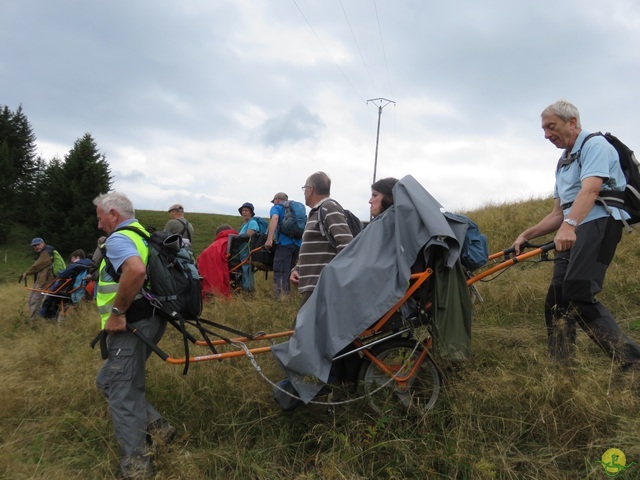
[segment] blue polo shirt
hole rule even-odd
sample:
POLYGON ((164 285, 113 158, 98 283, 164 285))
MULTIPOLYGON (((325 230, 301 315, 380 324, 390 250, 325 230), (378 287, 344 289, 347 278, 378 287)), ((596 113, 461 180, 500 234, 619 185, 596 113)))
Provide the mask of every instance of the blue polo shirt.
POLYGON ((248 230, 252 230, 255 232, 259 232, 260 228, 258 222, 253 216, 250 220, 244 223, 243 224, 239 232, 239 234, 243 234, 247 232, 248 230))
MULTIPOLYGON (((554 198, 559 198, 561 205, 573 202, 582 187, 581 181, 589 177, 599 177, 603 178, 602 190, 623 191, 626 187, 626 181, 619 163, 618 154, 614 147, 602 136, 595 136, 587 141, 581 151, 580 161, 574 161, 568 165, 563 166, 556 174, 556 182, 554 190, 554 198)), ((584 219, 582 223, 608 216, 606 208, 597 202, 584 219)), ((583 130, 578 136, 572 149, 571 154, 577 153, 580 149, 582 143, 589 133, 583 130)), ((617 220, 630 218, 627 213, 616 208, 612 208, 612 215, 617 220)), ((569 212, 570 208, 566 208, 563 213, 565 217, 569 212)))
MULTIPOLYGON (((140 253, 138 251, 134 242, 127 236, 120 232, 116 232, 106 238, 107 255, 116 272, 119 272, 122 265, 129 257, 136 256, 140 257, 140 253)), ((120 223, 116 227, 116 229, 129 225, 137 221, 136 219, 130 219, 120 223)), ((146 245, 147 241, 143 240, 146 245)))
POLYGON ((301 238, 296 239, 280 232, 279 229, 285 214, 285 207, 280 204, 276 204, 271 207, 269 215, 271 219, 274 214, 278 214, 278 228, 276 238, 276 242, 281 245, 285 246, 294 244, 300 247, 302 242, 301 238))

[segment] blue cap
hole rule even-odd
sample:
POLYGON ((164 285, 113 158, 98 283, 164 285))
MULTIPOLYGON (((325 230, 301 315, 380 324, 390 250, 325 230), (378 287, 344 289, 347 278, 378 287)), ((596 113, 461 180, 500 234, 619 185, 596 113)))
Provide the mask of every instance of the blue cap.
POLYGON ((254 206, 253 204, 249 202, 245 202, 242 206, 238 208, 238 210, 241 215, 243 207, 244 208, 248 208, 251 212, 252 216, 254 216, 255 215, 254 210, 254 206))
POLYGON ((38 237, 34 238, 33 238, 31 242, 31 246, 35 246, 40 244, 45 242, 44 241, 42 238, 38 237))

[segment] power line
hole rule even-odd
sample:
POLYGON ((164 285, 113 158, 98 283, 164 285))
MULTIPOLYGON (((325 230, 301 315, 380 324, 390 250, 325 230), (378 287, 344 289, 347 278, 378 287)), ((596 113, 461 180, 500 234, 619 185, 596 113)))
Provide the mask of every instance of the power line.
POLYGON ((296 0, 292 0, 292 1, 302 16, 309 27, 317 38, 320 43, 327 54, 329 56, 344 78, 358 96, 364 101, 364 96, 360 95, 355 87, 346 75, 324 44, 322 40, 311 24, 302 11, 296 2, 296 0))
POLYGON ((342 2, 342 0, 339 0, 342 10, 351 33, 355 44, 361 59, 364 67, 374 90, 374 92, 378 90, 374 82, 366 63, 358 43, 354 32, 349 21, 346 11, 342 2))
POLYGON ((377 7, 376 0, 373 0, 376 16, 381 45, 382 47, 384 61, 388 79, 389 87, 391 93, 393 96, 393 89, 391 83, 391 79, 389 70, 387 60, 382 33, 378 11, 377 7))

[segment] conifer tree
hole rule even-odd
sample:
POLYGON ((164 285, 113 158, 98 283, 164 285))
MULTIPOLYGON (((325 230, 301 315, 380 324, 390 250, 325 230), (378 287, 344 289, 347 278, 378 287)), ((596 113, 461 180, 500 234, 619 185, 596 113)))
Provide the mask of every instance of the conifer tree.
POLYGON ((3 212, 0 222, 0 240, 4 239, 11 223, 15 221, 28 222, 33 219, 32 214, 34 209, 31 204, 33 197, 35 185, 35 178, 38 168, 36 158, 36 138, 31 126, 20 105, 14 113, 6 105, 0 107, 0 186, 2 193, 0 197, 0 207, 3 212))
POLYGON ((104 154, 99 153, 96 143, 90 134, 86 134, 75 142, 73 147, 65 157, 64 161, 53 159, 48 166, 44 178, 44 200, 42 220, 43 234, 49 237, 49 242, 65 255, 78 248, 83 248, 87 254, 94 252, 97 238, 102 234, 97 228, 95 209, 92 200, 98 195, 109 191, 112 181, 109 167, 104 154))

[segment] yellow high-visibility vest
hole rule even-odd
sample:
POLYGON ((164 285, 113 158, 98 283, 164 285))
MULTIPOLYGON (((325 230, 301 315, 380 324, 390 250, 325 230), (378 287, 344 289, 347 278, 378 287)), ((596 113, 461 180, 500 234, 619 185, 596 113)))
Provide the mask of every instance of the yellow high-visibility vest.
MULTIPOLYGON (((106 322, 111 312, 118 288, 118 282, 115 282, 106 272, 106 259, 103 258, 100 265, 96 299, 96 302, 101 319, 101 328, 104 328, 106 322)), ((141 236, 134 232, 129 230, 121 230, 117 232, 129 237, 133 241, 140 256, 144 264, 148 264, 149 248, 145 240, 141 236)), ((146 232, 143 226, 137 222, 130 223, 130 225, 146 232)), ((138 292, 136 299, 142 297, 138 292)))

